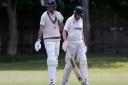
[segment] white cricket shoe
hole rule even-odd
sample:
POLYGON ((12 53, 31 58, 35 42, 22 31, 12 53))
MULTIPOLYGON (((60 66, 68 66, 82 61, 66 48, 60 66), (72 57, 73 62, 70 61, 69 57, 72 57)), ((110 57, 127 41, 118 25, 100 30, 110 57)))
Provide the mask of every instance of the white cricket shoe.
POLYGON ((57 85, 52 83, 51 83, 48 85, 57 85))
POLYGON ((67 82, 63 82, 62 85, 68 85, 68 83, 67 82))
POLYGON ((81 85, 90 85, 87 83, 81 83, 81 85))

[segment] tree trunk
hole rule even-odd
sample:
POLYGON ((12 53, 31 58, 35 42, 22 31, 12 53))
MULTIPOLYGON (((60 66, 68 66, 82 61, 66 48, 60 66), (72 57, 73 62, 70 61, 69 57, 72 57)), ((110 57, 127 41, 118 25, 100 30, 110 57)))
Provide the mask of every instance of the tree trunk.
POLYGON ((8 55, 12 55, 12 56, 17 54, 17 47, 18 39, 17 26, 16 12, 17 0, 7 0, 7 10, 9 21, 9 37, 8 46, 7 53, 8 55))
POLYGON ((90 29, 89 16, 89 0, 81 0, 82 6, 83 4, 84 14, 84 18, 83 16, 84 23, 83 21, 84 25, 83 23, 84 30, 83 33, 84 31, 84 36, 86 45, 89 46, 90 36, 90 29))

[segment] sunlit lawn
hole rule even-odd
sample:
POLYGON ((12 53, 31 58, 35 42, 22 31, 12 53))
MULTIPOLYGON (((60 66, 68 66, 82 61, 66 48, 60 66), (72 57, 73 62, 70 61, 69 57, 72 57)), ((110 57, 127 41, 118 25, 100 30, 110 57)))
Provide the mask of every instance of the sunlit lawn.
MULTIPOLYGON (((89 70, 89 79, 90 85, 128 85, 128 58, 120 57, 114 58, 116 57, 98 57, 100 58, 90 57, 92 58, 88 58, 89 70)), ((46 63, 43 59, 43 61, 30 62, 18 63, 0 63, 0 85, 47 85, 47 68, 46 63)), ((60 60, 60 64, 57 70, 57 85, 61 85, 61 81, 63 73, 64 61, 65 60, 60 60)), ((72 85, 80 85, 80 84, 77 80, 73 72, 72 73, 70 77, 69 84, 72 85)))

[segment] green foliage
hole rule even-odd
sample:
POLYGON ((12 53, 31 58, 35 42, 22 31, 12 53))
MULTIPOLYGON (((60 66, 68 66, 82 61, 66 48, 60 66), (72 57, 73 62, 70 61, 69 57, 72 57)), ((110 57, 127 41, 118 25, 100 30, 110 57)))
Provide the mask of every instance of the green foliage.
MULTIPOLYGON (((31 10, 34 9, 35 7, 38 7, 42 5, 40 4, 40 0, 18 0, 18 7, 19 9, 31 10)), ((36 10, 36 9, 35 9, 36 10)))
POLYGON ((128 10, 128 0, 90 0, 90 9, 92 10, 96 9, 94 10, 99 9, 101 9, 106 10, 104 9, 112 10, 116 12, 119 12, 125 15, 127 15, 128 13, 127 8, 128 10))
POLYGON ((71 9, 73 8, 73 10, 76 5, 80 5, 80 1, 78 0, 68 0, 70 1, 65 1, 66 8, 71 9))
POLYGON ((128 0, 115 0, 117 1, 109 0, 92 0, 90 1, 91 5, 91 6, 99 8, 113 8, 124 7, 124 6, 128 8, 128 0))
POLYGON ((0 3, 6 2, 6 0, 0 0, 0 3))
MULTIPOLYGON (((24 10, 28 9, 31 10, 35 7, 37 7, 41 6, 40 1, 41 0, 17 0, 18 4, 17 2, 18 5, 16 6, 20 9, 26 9, 24 10)), ((7 0, 0 0, 0 6, 2 7, 6 7, 7 3, 7 0)))
POLYGON ((62 0, 57 0, 57 5, 58 9, 62 12, 64 10, 65 6, 64 1, 62 0))
POLYGON ((1 55, 0 56, 0 62, 23 62, 27 61, 40 60, 46 60, 46 56, 43 54, 39 55, 41 54, 19 54, 15 56, 1 55))
MULTIPOLYGON (((114 0, 116 1, 110 0, 90 0, 90 6, 93 8, 128 8, 128 0, 114 0)), ((59 9, 63 11, 64 10, 70 10, 74 8, 74 6, 82 4, 80 2, 80 0, 56 0, 58 8, 59 9)), ((33 9, 33 7, 38 6, 39 8, 40 4, 40 0, 17 0, 18 2, 18 8, 23 9, 33 9)), ((0 6, 6 5, 5 4, 7 0, 0 0, 0 6)))
POLYGON ((5 7, 7 3, 6 4, 6 0, 0 0, 0 7, 5 7))

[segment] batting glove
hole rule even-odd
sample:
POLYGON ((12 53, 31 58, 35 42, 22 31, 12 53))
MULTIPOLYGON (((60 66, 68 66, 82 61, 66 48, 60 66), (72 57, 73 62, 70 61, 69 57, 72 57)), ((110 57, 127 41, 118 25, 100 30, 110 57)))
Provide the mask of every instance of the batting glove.
POLYGON ((38 39, 35 44, 35 50, 38 51, 41 49, 41 40, 38 39))
POLYGON ((85 54, 87 51, 87 46, 86 46, 84 41, 82 39, 81 42, 83 44, 84 52, 85 54))
POLYGON ((63 41, 62 48, 65 53, 67 49, 67 41, 65 41, 64 43, 63 41))

